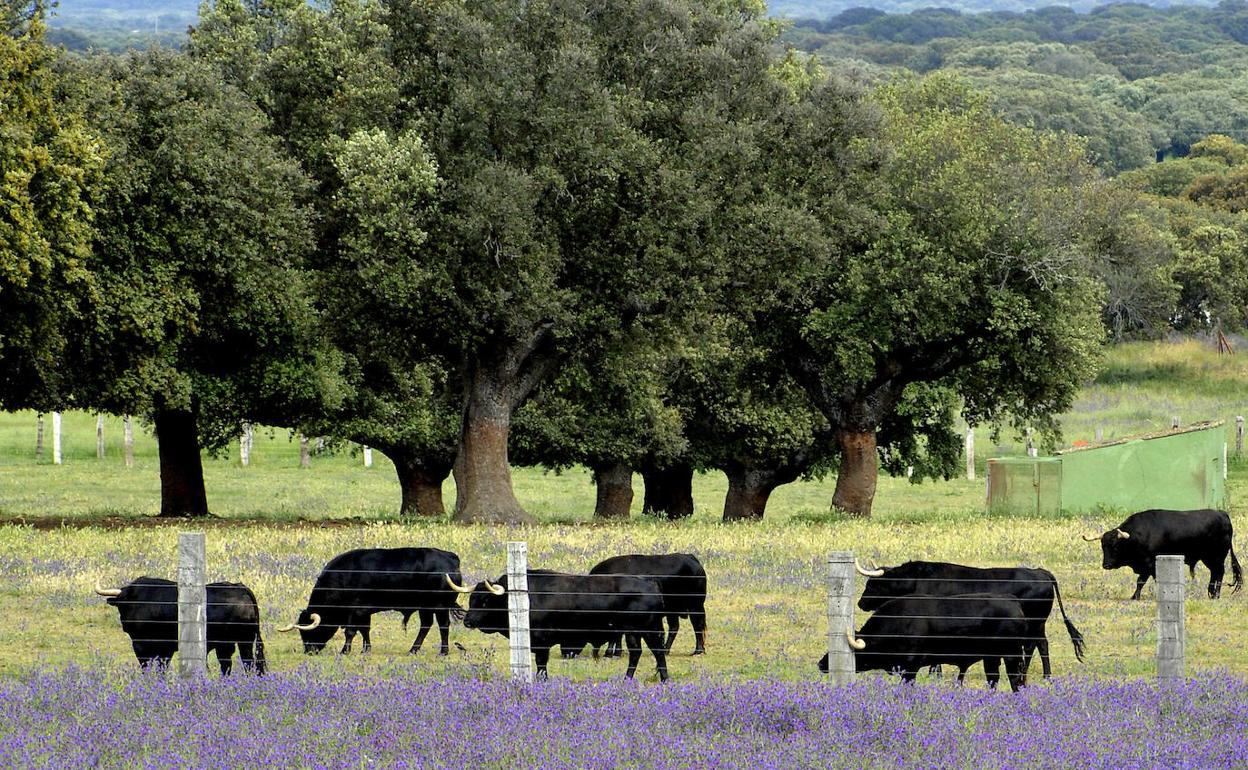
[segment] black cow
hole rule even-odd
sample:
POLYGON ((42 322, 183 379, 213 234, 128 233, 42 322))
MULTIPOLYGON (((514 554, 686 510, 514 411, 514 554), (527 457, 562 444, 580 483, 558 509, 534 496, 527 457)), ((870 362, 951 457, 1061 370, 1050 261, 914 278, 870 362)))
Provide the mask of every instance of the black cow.
MULTIPOLYGON (((107 598, 107 603, 118 609, 123 630, 131 639, 133 650, 140 664, 145 667, 155 664, 167 666, 178 648, 178 586, 173 581, 143 575, 120 589, 106 589, 96 586, 96 593, 107 598)), ((206 585, 207 649, 216 655, 222 674, 231 673, 232 657, 236 649, 245 668, 264 675, 266 667, 264 647, 259 626, 259 610, 254 594, 247 586, 238 583, 214 582, 206 585)))
MULTIPOLYGON (((530 642, 539 678, 546 678, 550 649, 557 645, 562 647, 581 646, 599 636, 623 634, 629 653, 626 678, 632 678, 639 663, 643 640, 654 656, 660 681, 668 680, 662 618, 665 612, 662 595, 655 581, 628 576, 606 575, 574 575, 544 570, 528 570, 530 642)), ((495 584, 484 580, 471 589, 456 586, 456 590, 471 594, 463 625, 487 633, 509 634, 505 575, 495 584)))
MULTIPOLYGON (((913 683, 920 668, 945 664, 956 665, 962 675, 976 662, 983 662, 989 685, 995 687, 999 680, 999 665, 1004 662, 1010 686, 1015 692, 1026 683, 1025 646, 1030 630, 1030 623, 1016 597, 1001 594, 981 593, 958 596, 906 596, 883 603, 861 628, 855 639, 850 629, 846 629, 848 643, 855 648, 855 669, 859 672, 874 670, 899 671, 904 681, 913 683)), ((826 653, 818 664, 819 670, 826 673, 829 659, 826 653)))
POLYGON ((1138 577, 1132 600, 1139 600, 1144 586, 1150 576, 1155 578, 1155 564, 1157 555, 1182 555, 1193 577, 1196 563, 1203 562, 1210 571, 1209 596, 1217 599, 1220 595, 1228 551, 1231 559, 1234 592, 1240 592, 1243 582, 1243 573, 1232 546, 1232 526, 1229 515, 1224 511, 1208 509, 1188 511, 1152 509, 1133 513, 1119 526, 1100 535, 1083 535, 1084 539, 1091 542, 1100 541, 1103 553, 1103 569, 1110 570, 1125 566, 1132 568, 1138 577))
POLYGON ((1036 568, 980 568, 942 562, 910 561, 895 567, 867 570, 856 563, 857 571, 868 578, 857 606, 864 611, 874 611, 891 599, 914 594, 946 596, 974 593, 992 593, 1012 596, 1019 601, 1029 622, 1025 658, 1028 666, 1033 655, 1038 649, 1042 664, 1043 677, 1050 678, 1051 670, 1046 626, 1055 599, 1079 661, 1083 662, 1085 645, 1082 635, 1066 616, 1057 581, 1048 570, 1036 568))
POLYGON ((319 653, 341 626, 345 639, 341 654, 349 654, 356 632, 362 635, 364 653, 370 650, 371 615, 379 612, 396 611, 402 614, 404 630, 411 615, 419 613, 420 628, 409 654, 418 653, 436 617, 441 638, 439 654, 448 655, 450 615, 461 616, 456 594, 444 583, 446 574, 460 581, 460 560, 455 553, 432 548, 376 548, 348 551, 331 559, 317 578, 306 608, 300 612, 297 622, 278 629, 283 632, 299 629, 306 654, 319 653))
MULTIPOLYGON (((679 618, 688 617, 695 633, 695 648, 692 655, 704 654, 706 642, 705 604, 707 585, 706 573, 700 561, 691 554, 676 553, 663 555, 624 555, 607 558, 590 569, 590 575, 603 574, 630 575, 654 580, 663 594, 668 630, 665 646, 670 655, 679 628, 679 618)), ((613 637, 608 641, 607 657, 619 655, 620 647, 619 637, 613 637)))

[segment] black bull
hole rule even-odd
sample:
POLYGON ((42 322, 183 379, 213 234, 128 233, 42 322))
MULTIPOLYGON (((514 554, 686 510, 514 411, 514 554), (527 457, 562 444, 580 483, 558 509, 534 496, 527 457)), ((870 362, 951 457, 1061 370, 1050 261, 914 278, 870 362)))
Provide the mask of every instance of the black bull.
MULTIPOLYGON (((97 584, 96 593, 107 598, 107 603, 118 609, 123 630, 130 637, 135 655, 142 666, 157 664, 167 666, 178 648, 178 588, 176 583, 166 579, 142 576, 120 589, 102 589, 97 584)), ((259 612, 255 596, 247 586, 238 583, 214 582, 206 586, 207 650, 215 653, 223 675, 231 671, 233 654, 237 648, 243 666, 261 674, 265 672, 266 665, 264 648, 259 626, 259 612)))
MULTIPOLYGON (((625 575, 651 579, 657 584, 663 596, 668 628, 668 635, 665 642, 666 651, 670 654, 679 629, 681 616, 688 618, 694 631, 695 643, 693 655, 705 654, 706 640, 705 604, 707 589, 707 575, 701 563, 693 554, 675 553, 658 555, 624 555, 607 558, 590 569, 590 575, 606 574, 625 575)), ((619 640, 616 636, 609 641, 607 656, 619 654, 619 640)), ((566 657, 569 651, 564 647, 566 657)))
POLYGON ((1083 661, 1085 645, 1083 637, 1066 615, 1056 579, 1049 571, 1037 568, 979 568, 943 562, 910 561, 896 567, 867 570, 856 564, 859 573, 869 577, 857 606, 864 611, 875 611, 887 601, 903 596, 915 594, 942 596, 966 594, 1003 594, 1017 599, 1028 622, 1024 652, 1026 664, 1038 649, 1044 677, 1051 677, 1049 646, 1045 629, 1055 598, 1078 660, 1083 661))
POLYGON ((409 651, 412 655, 419 651, 435 619, 439 625, 441 655, 448 655, 450 615, 460 615, 456 594, 444 582, 447 574, 457 581, 461 580, 459 558, 455 553, 433 548, 354 549, 336 556, 327 563, 314 584, 307 607, 299 613, 296 623, 281 627, 279 631, 300 630, 305 653, 319 653, 341 627, 344 632, 343 654, 349 653, 356 633, 361 633, 365 653, 370 649, 371 616, 377 612, 396 611, 402 615, 404 628, 412 614, 419 614, 420 629, 409 651))
MULTIPOLYGON (((629 653, 626 678, 633 677, 641 657, 643 640, 652 653, 660 680, 668 679, 662 620, 665 612, 662 596, 655 581, 628 576, 606 575, 573 575, 545 570, 528 570, 530 642, 539 678, 546 678, 550 649, 556 645, 581 648, 585 642, 623 634, 629 653)), ((471 589, 457 588, 471 594, 464 626, 509 637, 507 582, 505 575, 494 584, 484 580, 471 589)))
POLYGON ((1243 573, 1232 546, 1233 531, 1229 515, 1224 511, 1209 509, 1186 511, 1151 509, 1132 514, 1116 528, 1097 536, 1084 534, 1084 540, 1101 542, 1103 557, 1103 569, 1110 570, 1125 566, 1137 573, 1137 583, 1132 599, 1139 600, 1144 586, 1150 576, 1155 578, 1156 557, 1160 555, 1182 555, 1193 576, 1196 563, 1203 562, 1210 571, 1209 596, 1217 599, 1220 595, 1228 552, 1231 560, 1234 592, 1239 592, 1243 583, 1243 573))
MULTIPOLYGON (((855 650, 855 669, 859 672, 874 670, 899 671, 904 681, 913 682, 922 667, 949 664, 956 666, 962 674, 975 663, 982 660, 989 685, 995 687, 999 679, 999 666, 1004 662, 1011 687, 1015 692, 1026 683, 1025 646, 1030 624, 1016 598, 1002 594, 982 593, 957 596, 907 596, 882 603, 854 637, 851 629, 846 629, 848 642, 855 650)), ((826 653, 818 664, 820 671, 827 672, 829 658, 826 653)))

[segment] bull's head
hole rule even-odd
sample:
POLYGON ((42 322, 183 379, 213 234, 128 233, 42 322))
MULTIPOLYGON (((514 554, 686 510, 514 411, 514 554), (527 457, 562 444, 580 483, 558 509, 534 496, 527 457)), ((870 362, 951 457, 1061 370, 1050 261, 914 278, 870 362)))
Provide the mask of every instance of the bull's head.
POLYGON ((879 567, 872 559, 869 570, 855 559, 855 570, 867 579, 858 603, 859 609, 870 612, 877 609, 886 602, 897 597, 915 593, 916 589, 915 581, 907 577, 901 567, 887 568, 879 567))
POLYGON ((1129 565, 1131 561, 1130 557, 1133 550, 1129 533, 1119 528, 1115 528, 1100 535, 1086 534, 1082 536, 1085 541, 1092 542, 1100 541, 1103 555, 1102 565, 1104 570, 1109 570, 1129 565))
POLYGON ((94 588, 94 592, 98 595, 106 598, 108 604, 116 606, 117 597, 122 595, 124 589, 115 589, 117 588, 107 589, 103 588, 97 579, 94 588))
POLYGON ((305 654, 314 654, 320 652, 337 631, 337 625, 323 623, 321 614, 312 612, 310 608, 305 608, 299 615, 296 622, 277 628, 278 632, 285 633, 296 630, 300 632, 305 654))
MULTIPOLYGON (((497 584, 484 580, 476 584, 470 593, 468 610, 463 622, 465 627, 479 630, 485 633, 497 633, 507 637, 509 628, 507 613, 506 584, 506 577, 502 576, 497 584)), ((464 590, 452 584, 456 591, 464 590)))

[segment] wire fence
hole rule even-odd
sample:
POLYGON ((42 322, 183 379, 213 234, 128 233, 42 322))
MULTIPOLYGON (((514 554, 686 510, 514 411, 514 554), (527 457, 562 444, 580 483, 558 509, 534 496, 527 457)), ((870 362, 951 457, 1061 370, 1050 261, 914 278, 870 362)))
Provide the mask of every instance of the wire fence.
POLYGON ((1172 676, 1185 672, 1187 640, 1186 577, 1180 556, 1170 573, 1159 558, 1157 602, 1142 602, 1083 595, 1091 572, 1060 582, 1020 570, 1001 570, 987 577, 906 576, 896 569, 863 568, 850 553, 831 554, 823 575, 815 564, 809 574, 775 574, 753 584, 767 587, 750 608, 739 576, 717 572, 712 558, 706 577, 635 568, 626 574, 593 575, 535 570, 513 560, 504 574, 464 576, 456 560, 437 565, 335 566, 336 558, 318 572, 309 572, 298 603, 263 604, 238 583, 205 583, 206 564, 198 575, 181 563, 177 571, 184 584, 137 581, 96 590, 116 610, 102 646, 119 655, 128 645, 139 658, 167 664, 176 649, 183 676, 202 675, 210 651, 229 657, 235 644, 245 664, 264 655, 246 647, 263 639, 271 658, 323 649, 339 638, 347 651, 358 634, 368 650, 375 624, 383 628, 388 650, 398 641, 381 613, 399 613, 403 620, 403 647, 412 639, 410 625, 420 627, 409 653, 421 647, 436 628, 438 649, 487 659, 503 644, 511 655, 510 674, 528 681, 545 673, 547 656, 602 649, 652 660, 663 679, 674 654, 682 660, 682 676, 698 676, 704 671, 768 675, 797 669, 813 679, 822 668, 834 681, 846 681, 868 670, 912 675, 946 663, 962 672, 981 663, 991 683, 999 664, 1029 666, 1033 681, 1047 671, 1172 676), (808 586, 791 601, 774 600, 793 584, 808 586), (203 589, 199 599, 178 598, 187 585, 203 589), (726 599, 747 610, 727 613, 719 609, 726 599), (714 660, 688 657, 713 650, 714 660), (512 589, 522 573, 528 585, 512 589), (1091 620, 1088 608, 1099 605, 1091 620))

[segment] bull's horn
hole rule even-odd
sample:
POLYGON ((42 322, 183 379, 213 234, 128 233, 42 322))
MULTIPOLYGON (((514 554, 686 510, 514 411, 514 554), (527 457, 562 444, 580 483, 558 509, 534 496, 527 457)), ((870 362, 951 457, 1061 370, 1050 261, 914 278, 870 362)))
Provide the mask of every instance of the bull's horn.
POLYGON ((463 586, 457 585, 447 573, 444 573, 445 581, 451 589, 459 593, 471 593, 473 589, 463 586))
POLYGON ((1115 531, 1117 534, 1119 539, 1129 539, 1130 535, 1126 532, 1120 529, 1116 529, 1115 531))
POLYGON ((286 633, 294 630, 305 631, 309 631, 318 627, 321 622, 321 615, 314 613, 310 616, 312 622, 303 626, 296 623, 292 623, 288 625, 277 628, 278 632, 286 633))
POLYGON ((484 582, 487 589, 492 595, 500 596, 506 593, 506 588, 492 583, 486 578, 484 582))
POLYGON ((1100 540, 1100 536, 1093 534, 1086 534, 1080 535, 1084 541, 1091 542, 1096 542, 1100 540))
POLYGON ((110 597, 114 597, 118 596, 123 592, 119 589, 106 589, 101 586, 97 579, 94 589, 95 593, 101 596, 110 597))
POLYGON ((861 651, 867 646, 866 642, 860 639, 855 638, 853 629, 847 627, 845 632, 847 641, 850 647, 855 650, 861 651))
POLYGON ((879 577, 884 575, 884 570, 881 568, 868 569, 862 566, 860 562, 855 558, 855 567, 857 572, 864 577, 879 577))

